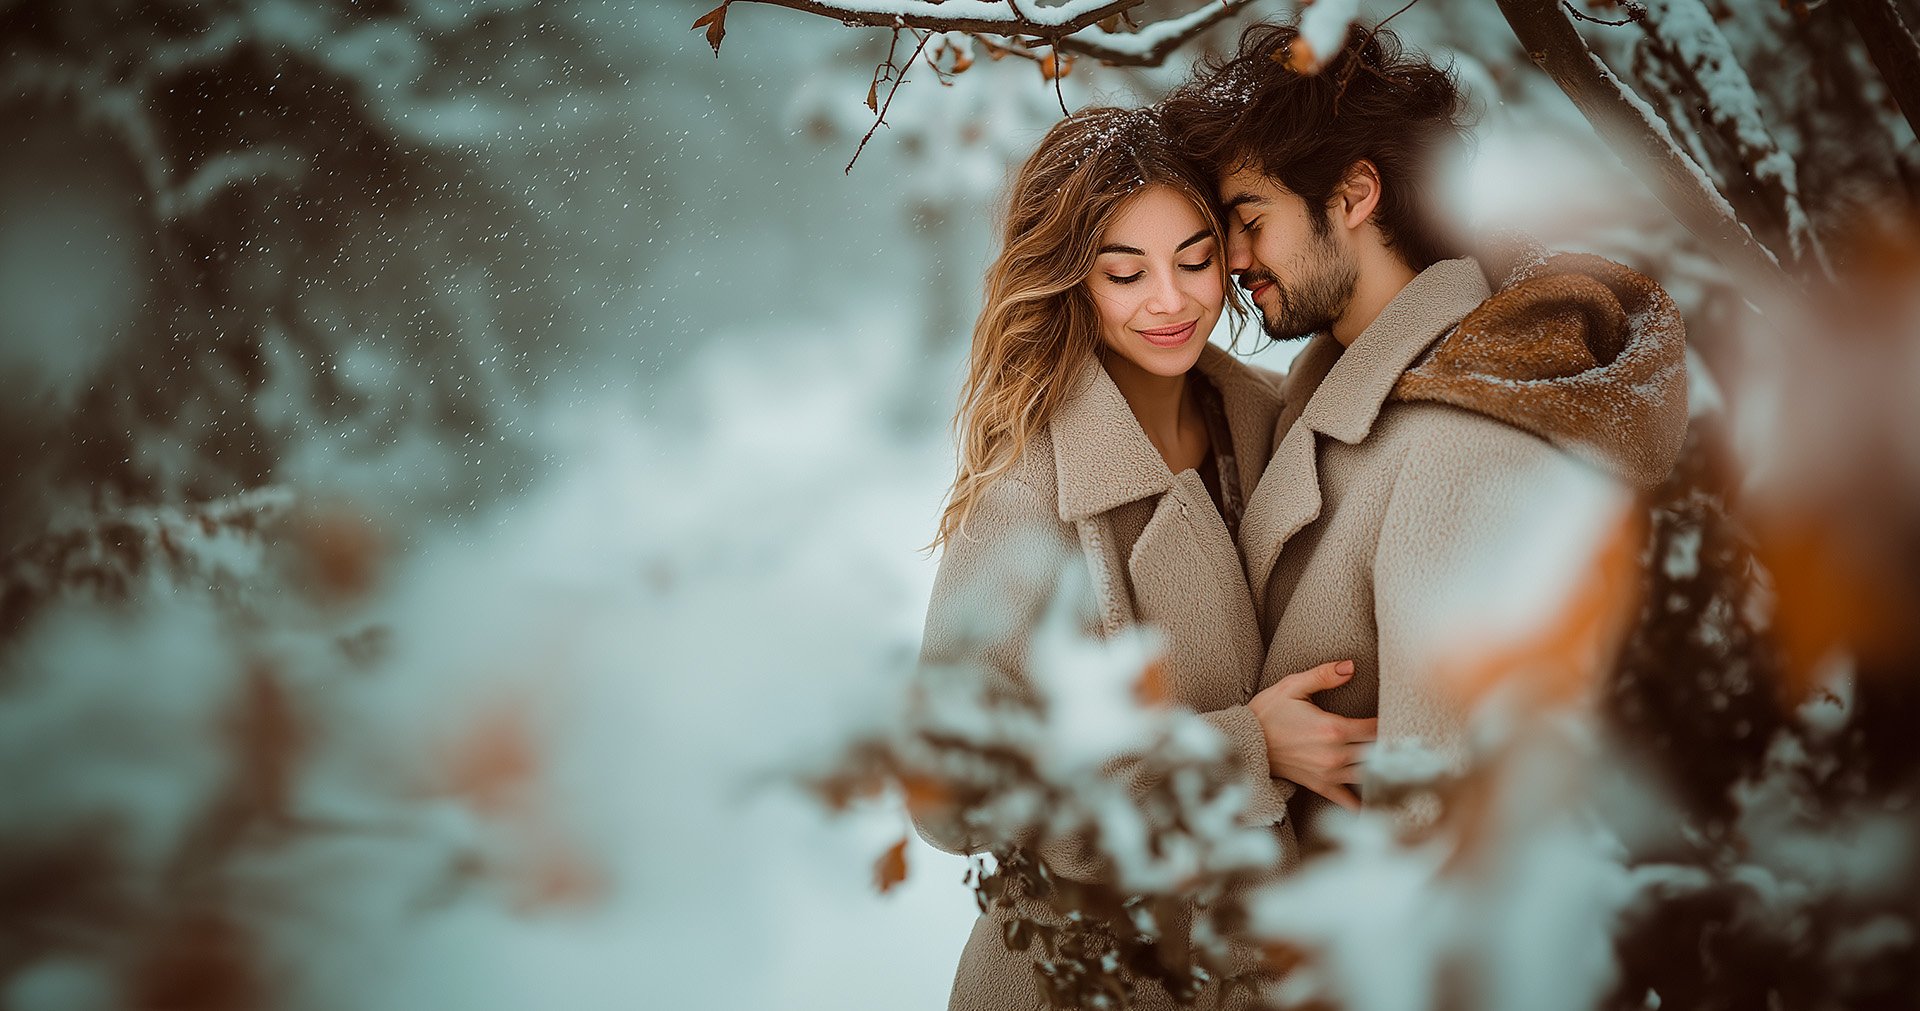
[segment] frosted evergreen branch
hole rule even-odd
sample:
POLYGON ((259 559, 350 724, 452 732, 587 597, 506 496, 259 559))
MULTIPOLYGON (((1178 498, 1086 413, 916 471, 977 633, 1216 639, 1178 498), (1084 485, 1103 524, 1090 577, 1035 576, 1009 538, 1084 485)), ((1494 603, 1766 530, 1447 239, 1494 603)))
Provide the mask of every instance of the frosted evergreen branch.
POLYGON ((1498 0, 1499 7, 1530 58, 1556 83, 1605 140, 1624 158, 1633 151, 1657 178, 1652 191, 1675 217, 1722 261, 1763 287, 1800 287, 1771 251, 1758 241, 1700 165, 1689 156, 1660 116, 1593 53, 1557 0, 1498 0))
POLYGON ((1840 0, 1839 4, 1857 29, 1874 64, 1916 136, 1920 136, 1920 38, 1914 26, 1907 25, 1892 0, 1840 0))
POLYGON ((52 530, 12 548, 0 560, 0 636, 19 626, 29 612, 66 591, 86 591, 113 600, 165 573, 176 579, 198 577, 211 585, 233 585, 263 565, 264 527, 289 513, 297 503, 293 490, 280 486, 264 486, 221 499, 189 505, 127 509, 104 514, 83 525, 52 530))
POLYGON ((1060 40, 1060 48, 1114 65, 1147 67, 1160 65, 1172 52, 1216 25, 1234 16, 1254 0, 1209 0, 1204 5, 1182 16, 1148 24, 1135 33, 1110 32, 1096 25, 1060 40))
POLYGON ((1729 42, 1701 0, 1648 0, 1638 20, 1657 54, 1695 95, 1705 121, 1739 162, 1738 175, 1753 180, 1767 215, 1778 219, 1796 266, 1830 275, 1830 264, 1800 199, 1797 164, 1768 128, 1755 91, 1729 42))

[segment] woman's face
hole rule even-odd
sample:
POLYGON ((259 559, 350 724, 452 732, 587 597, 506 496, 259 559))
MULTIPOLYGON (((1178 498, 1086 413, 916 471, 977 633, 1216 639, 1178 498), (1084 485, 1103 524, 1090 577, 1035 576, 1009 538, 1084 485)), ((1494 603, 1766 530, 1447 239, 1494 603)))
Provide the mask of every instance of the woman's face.
POLYGON ((1103 343, 1114 353, 1149 373, 1169 377, 1184 374, 1194 365, 1220 315, 1224 300, 1224 280, 1211 224, 1193 202, 1173 188, 1158 184, 1146 187, 1125 203, 1103 236, 1093 270, 1085 281, 1100 316, 1103 343))

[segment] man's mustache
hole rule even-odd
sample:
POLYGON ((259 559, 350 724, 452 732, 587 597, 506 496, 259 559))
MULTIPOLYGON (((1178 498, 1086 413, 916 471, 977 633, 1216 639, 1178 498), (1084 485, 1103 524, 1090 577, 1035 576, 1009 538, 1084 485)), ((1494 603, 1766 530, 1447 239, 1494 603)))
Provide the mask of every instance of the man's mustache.
POLYGON ((1253 289, 1265 284, 1277 284, 1277 280, 1271 274, 1250 272, 1242 272, 1238 278, 1238 283, 1243 290, 1251 293, 1253 289))

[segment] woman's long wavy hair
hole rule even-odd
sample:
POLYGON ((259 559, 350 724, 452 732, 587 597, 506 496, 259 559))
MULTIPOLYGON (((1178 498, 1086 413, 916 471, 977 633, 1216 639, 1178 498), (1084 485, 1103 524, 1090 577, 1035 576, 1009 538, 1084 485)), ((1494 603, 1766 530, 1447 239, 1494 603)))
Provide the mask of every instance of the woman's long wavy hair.
MULTIPOLYGON (((1058 413, 1083 362, 1102 352, 1099 316, 1085 282, 1092 272, 1101 238, 1129 199, 1148 185, 1165 185, 1188 197, 1213 228, 1220 270, 1225 274, 1226 240, 1212 182, 1174 150, 1155 109, 1089 108, 1056 123, 1014 177, 1004 219, 1002 251, 986 273, 984 306, 974 328, 969 367, 954 425, 959 445, 959 463, 933 548, 964 532, 966 521, 985 490, 1011 469, 1035 435, 1058 413)), ((1231 284, 1222 284, 1236 319, 1245 311, 1231 284)))

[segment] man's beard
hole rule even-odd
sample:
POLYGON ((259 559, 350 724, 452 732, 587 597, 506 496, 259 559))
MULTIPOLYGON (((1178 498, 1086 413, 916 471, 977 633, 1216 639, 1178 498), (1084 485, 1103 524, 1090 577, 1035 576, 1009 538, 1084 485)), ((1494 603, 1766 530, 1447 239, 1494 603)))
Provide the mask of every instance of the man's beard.
POLYGON ((1287 341, 1305 338, 1317 333, 1330 331, 1335 321, 1345 314, 1352 300, 1358 277, 1357 267, 1350 256, 1327 235, 1317 235, 1312 247, 1296 258, 1295 281, 1290 284, 1264 272, 1244 272, 1240 280, 1243 286, 1257 287, 1261 281, 1272 281, 1278 306, 1274 313, 1261 312, 1263 330, 1272 341, 1287 341))

